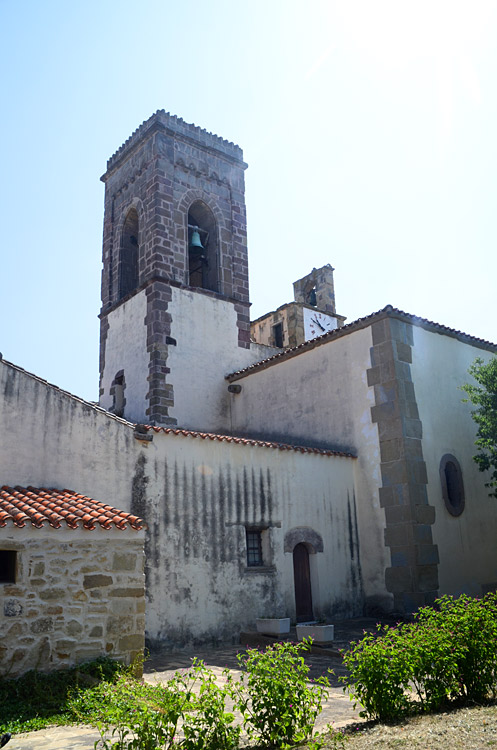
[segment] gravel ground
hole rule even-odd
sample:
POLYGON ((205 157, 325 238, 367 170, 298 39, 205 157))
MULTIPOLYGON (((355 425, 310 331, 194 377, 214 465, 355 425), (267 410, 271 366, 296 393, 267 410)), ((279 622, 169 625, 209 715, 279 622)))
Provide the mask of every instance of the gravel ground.
MULTIPOLYGON (((372 748, 380 750, 391 750, 402 748, 425 750, 481 750, 488 748, 497 747, 497 704, 483 707, 463 708, 449 712, 415 717, 401 724, 396 725, 366 724, 357 725, 357 729, 351 728, 348 733, 349 739, 344 746, 346 750, 361 750, 372 748)), ((333 743, 326 743, 326 748, 335 750, 333 743)))

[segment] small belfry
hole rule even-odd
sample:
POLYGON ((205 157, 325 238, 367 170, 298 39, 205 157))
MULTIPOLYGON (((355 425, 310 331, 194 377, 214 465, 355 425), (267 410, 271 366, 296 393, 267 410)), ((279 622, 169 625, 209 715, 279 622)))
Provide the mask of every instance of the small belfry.
MULTIPOLYGON (((187 415, 178 413, 177 398, 196 368, 201 372, 205 363, 216 359, 216 337, 205 330, 202 342, 196 348, 195 362, 191 362, 191 337, 185 348, 184 332, 186 319, 195 330, 204 325, 203 319, 216 314, 217 307, 223 307, 225 324, 224 340, 242 350, 250 348, 248 271, 244 185, 244 164, 242 150, 236 145, 163 111, 158 111, 138 128, 109 160, 102 180, 105 184, 100 361, 100 403, 107 409, 132 421, 168 425, 189 420, 187 415)), ((189 398, 185 395, 178 400, 186 403, 189 398)), ((199 378, 197 389, 203 385, 199 378)))
POLYGON ((333 273, 334 269, 329 263, 319 269, 314 268, 309 274, 294 282, 294 301, 285 304, 253 321, 251 325, 251 336, 253 341, 260 344, 283 348, 294 347, 343 326, 346 317, 336 314, 333 273))

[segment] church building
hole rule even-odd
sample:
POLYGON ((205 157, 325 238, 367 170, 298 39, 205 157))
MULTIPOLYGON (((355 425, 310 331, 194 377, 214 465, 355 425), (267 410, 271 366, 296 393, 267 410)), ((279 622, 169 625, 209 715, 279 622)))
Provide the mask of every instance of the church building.
MULTIPOLYGON (((145 522, 145 629, 148 642, 170 648, 236 638, 259 617, 287 616, 296 621, 343 618, 365 613, 410 612, 445 593, 479 595, 497 587, 497 559, 494 548, 497 509, 473 460, 475 427, 459 387, 468 380, 468 368, 477 356, 486 361, 496 353, 497 345, 388 306, 351 323, 336 312, 333 267, 315 268, 294 284, 294 300, 251 323, 244 183, 245 165, 240 147, 160 110, 140 126, 108 161, 105 175, 99 406, 82 400, 5 361, 0 362, 0 485, 74 491, 145 522)), ((115 611, 124 633, 131 626, 126 612, 115 611)), ((0 514, 0 564, 4 545, 0 514)), ((21 586, 10 571, 10 586, 21 586)))

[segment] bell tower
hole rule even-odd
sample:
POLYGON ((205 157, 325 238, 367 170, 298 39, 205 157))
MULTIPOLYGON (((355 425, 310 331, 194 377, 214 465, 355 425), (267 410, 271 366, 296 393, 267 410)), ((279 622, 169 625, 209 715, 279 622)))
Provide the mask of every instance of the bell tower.
POLYGON ((221 361, 231 368, 250 346, 248 271, 243 153, 238 146, 160 110, 140 126, 107 162, 107 170, 101 179, 105 183, 100 360, 100 405, 131 421, 162 425, 196 426, 194 416, 212 391, 209 376, 215 365, 223 377, 221 361))

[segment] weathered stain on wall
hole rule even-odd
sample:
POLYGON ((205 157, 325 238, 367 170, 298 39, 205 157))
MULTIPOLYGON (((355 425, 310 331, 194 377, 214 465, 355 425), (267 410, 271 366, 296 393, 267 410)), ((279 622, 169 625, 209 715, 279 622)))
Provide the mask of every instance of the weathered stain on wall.
POLYGON ((133 426, 53 387, 3 361, 0 365, 0 388, 12 394, 1 401, 0 466, 5 483, 74 488, 94 498, 139 515, 148 525, 146 536, 147 630, 149 641, 172 647, 203 641, 236 640, 242 628, 253 625, 256 617, 275 610, 293 616, 295 611, 292 553, 283 551, 286 531, 305 526, 323 534, 324 551, 311 555, 311 580, 316 615, 359 614, 362 610, 362 592, 351 585, 359 573, 358 560, 350 561, 349 546, 341 543, 349 533, 347 502, 354 494, 354 459, 319 455, 155 432, 151 441, 136 440, 133 426), (265 565, 251 569, 247 564, 246 527, 261 528, 265 565))
POLYGON ((147 612, 147 634, 150 644, 173 648, 186 643, 236 641, 241 630, 254 625, 256 617, 277 611, 294 618, 295 606, 292 553, 284 548, 285 533, 296 527, 306 527, 324 534, 324 549, 311 557, 311 582, 316 616, 350 615, 362 612, 362 594, 357 546, 357 525, 353 508, 353 459, 309 454, 166 434, 159 431, 146 449, 146 506, 134 506, 133 511, 145 516, 149 526, 147 577, 149 604, 147 612), (246 529, 261 530, 264 555, 263 564, 257 567, 247 565, 246 529), (349 559, 349 545, 340 545, 350 532, 354 549, 354 560, 349 559), (333 512, 333 525, 327 524, 331 508, 333 512))

